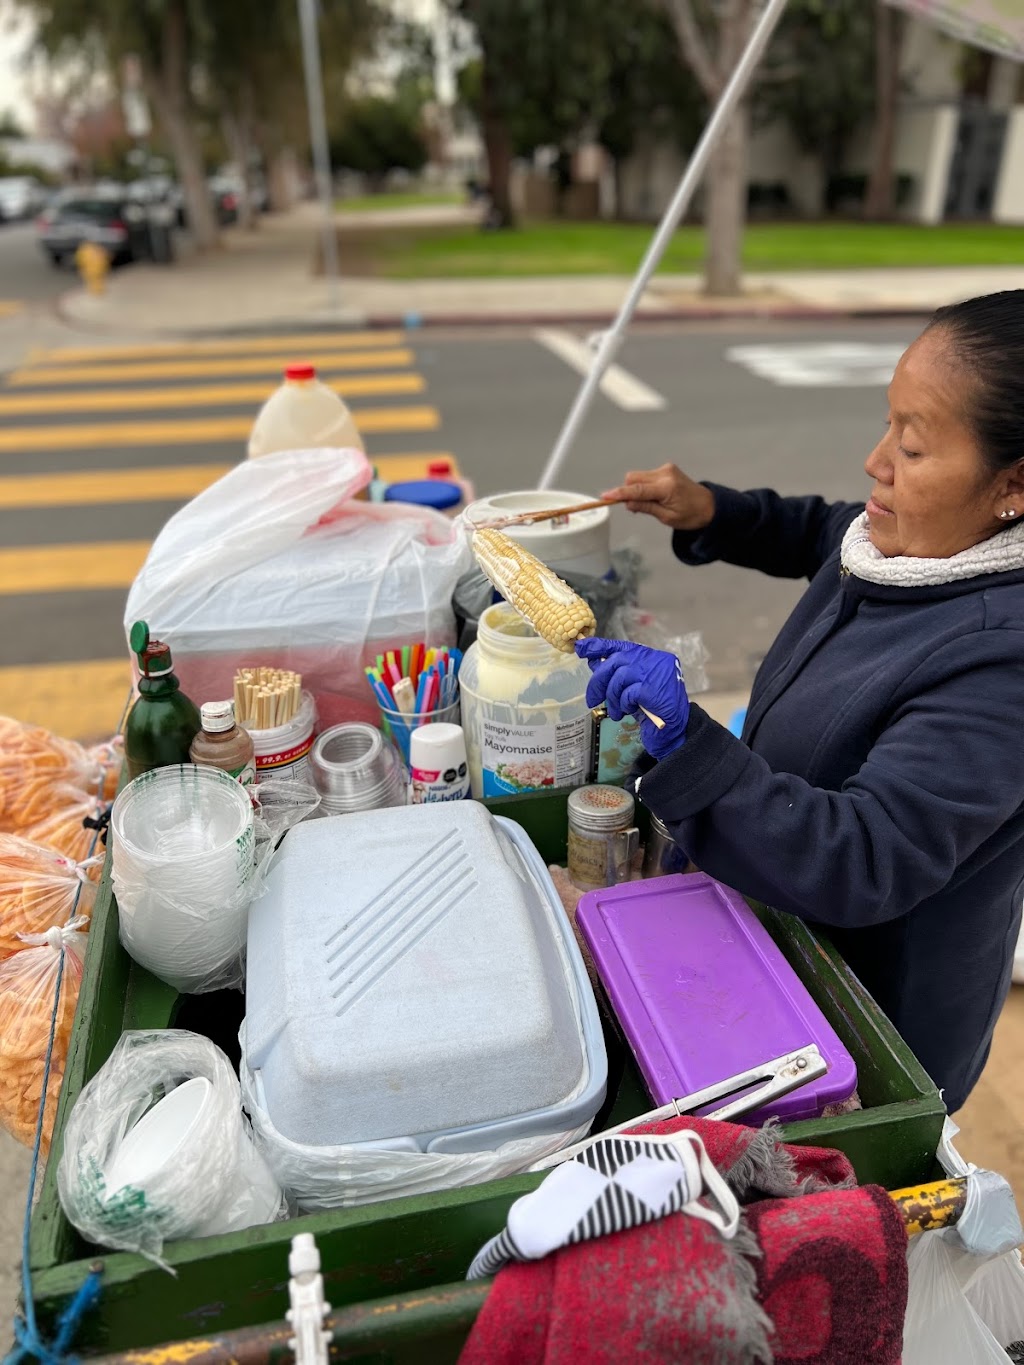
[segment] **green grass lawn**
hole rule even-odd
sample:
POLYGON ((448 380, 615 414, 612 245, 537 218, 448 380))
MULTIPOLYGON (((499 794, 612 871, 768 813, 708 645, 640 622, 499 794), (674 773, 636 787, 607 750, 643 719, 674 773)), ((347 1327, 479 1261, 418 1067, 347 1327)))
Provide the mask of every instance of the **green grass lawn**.
POLYGON ((336 199, 335 206, 338 210, 348 213, 377 212, 383 210, 459 204, 465 201, 465 196, 457 191, 435 190, 437 191, 422 191, 387 192, 336 199))
MULTIPOLYGON (((361 239, 359 255, 367 272, 398 279, 432 278, 508 277, 563 274, 632 274, 639 264, 654 229, 644 225, 605 223, 533 223, 513 232, 487 233, 471 228, 389 230, 361 239)), ((748 271, 773 271, 891 267, 1024 264, 1024 229, 986 223, 937 225, 830 223, 751 224, 745 238, 744 261, 748 271)), ((677 232, 660 266, 661 272, 684 273, 698 270, 703 256, 703 231, 686 226, 677 232)))

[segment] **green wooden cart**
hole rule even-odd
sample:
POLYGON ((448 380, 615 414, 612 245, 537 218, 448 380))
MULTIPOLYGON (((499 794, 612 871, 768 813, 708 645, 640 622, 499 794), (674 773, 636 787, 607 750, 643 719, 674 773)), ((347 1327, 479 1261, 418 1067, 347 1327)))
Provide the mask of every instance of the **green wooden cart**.
MULTIPOLYGON (((541 1175, 526 1175, 457 1190, 315 1215, 231 1235, 173 1243, 165 1251, 173 1276, 137 1255, 105 1252, 83 1242, 60 1209, 55 1181, 65 1118, 85 1084, 105 1061, 124 1029, 182 1026, 207 1033, 230 1053, 241 1012, 240 995, 181 998, 132 963, 118 942, 117 912, 107 870, 95 906, 83 985, 57 1120, 53 1150, 32 1225, 31 1260, 35 1309, 44 1334, 52 1332, 57 1315, 97 1261, 103 1265, 103 1296, 83 1324, 75 1350, 86 1356, 177 1342, 161 1359, 196 1361, 214 1349, 205 1338, 257 1327, 231 1342, 230 1355, 256 1361, 285 1348, 289 1242, 298 1230, 313 1232, 320 1249, 327 1297, 336 1311, 333 1326, 336 1359, 366 1362, 453 1362, 486 1293, 486 1285, 466 1285, 462 1278, 476 1250, 501 1227, 511 1202, 540 1183, 541 1175)), ((783 1133, 790 1142, 831 1146, 847 1153, 861 1181, 899 1188, 932 1179, 945 1110, 936 1088, 882 1013, 828 944, 790 917, 756 906, 764 923, 856 1060, 863 1109, 845 1116, 791 1124, 783 1133)), ((488 803, 524 826, 547 862, 564 862, 566 849, 566 793, 541 793, 488 803)), ((609 1092, 596 1129, 645 1111, 651 1104, 629 1055, 612 1027, 608 1027, 609 1092)))

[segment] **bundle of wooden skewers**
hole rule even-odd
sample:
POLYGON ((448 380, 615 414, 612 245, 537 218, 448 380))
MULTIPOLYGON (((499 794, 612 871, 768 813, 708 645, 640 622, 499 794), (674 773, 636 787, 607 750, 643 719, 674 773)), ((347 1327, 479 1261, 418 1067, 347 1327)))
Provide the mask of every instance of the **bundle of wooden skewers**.
POLYGON ((291 721, 302 704, 302 675, 286 670, 258 667, 238 669, 234 679, 234 700, 236 721, 253 729, 266 730, 278 727, 291 721))

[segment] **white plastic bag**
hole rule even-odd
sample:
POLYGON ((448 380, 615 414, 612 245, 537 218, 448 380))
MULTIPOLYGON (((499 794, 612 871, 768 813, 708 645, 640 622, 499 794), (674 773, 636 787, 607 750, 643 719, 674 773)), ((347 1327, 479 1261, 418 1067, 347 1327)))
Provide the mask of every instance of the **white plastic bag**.
POLYGON ((947 1244, 941 1231, 929 1231, 911 1240, 908 1252, 909 1282, 908 1306, 905 1320, 903 1365, 1000 1365, 1006 1365, 1006 1353, 964 1293, 955 1266, 956 1252, 947 1244))
POLYGON ((496 1180, 526 1171, 533 1163, 585 1137, 591 1128, 590 1122, 570 1132, 518 1139, 491 1151, 460 1154, 436 1153, 357 1146, 314 1147, 294 1142, 280 1133, 258 1101, 254 1076, 246 1064, 245 1024, 240 1032, 241 1054, 240 1079, 243 1105, 251 1120, 254 1143, 290 1200, 305 1212, 342 1208, 496 1180))
POLYGON ((467 541, 445 516, 406 504, 374 504, 353 498, 371 480, 371 467, 362 452, 321 449, 283 452, 240 464, 178 512, 161 531, 129 593, 125 616, 126 634, 134 620, 143 619, 172 646, 175 668, 185 692, 198 700, 225 695, 236 667, 266 664, 298 671, 314 696, 323 729, 347 720, 377 721, 377 708, 362 669, 384 650, 418 641, 436 645, 455 644, 455 623, 451 600, 456 581, 472 560, 467 541))
POLYGON ((254 1147, 241 1112, 239 1086, 226 1056, 207 1038, 181 1030, 125 1032, 102 1068, 81 1092, 67 1123, 58 1175, 59 1198, 68 1218, 87 1240, 112 1248, 140 1252, 159 1264, 164 1242, 184 1237, 216 1235, 275 1220, 285 1211, 283 1194, 254 1147), (164 1098, 188 1081, 205 1080, 197 1113, 174 1147, 172 1132, 150 1133, 144 1146, 136 1139, 131 1165, 138 1177, 126 1185, 116 1178, 117 1169, 128 1170, 122 1147, 127 1134, 164 1098))

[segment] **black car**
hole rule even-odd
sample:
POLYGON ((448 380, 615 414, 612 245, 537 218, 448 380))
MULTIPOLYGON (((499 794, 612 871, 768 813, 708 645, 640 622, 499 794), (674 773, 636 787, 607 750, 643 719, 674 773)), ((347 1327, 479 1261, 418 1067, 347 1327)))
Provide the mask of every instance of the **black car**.
POLYGON ((83 192, 62 197, 37 219, 38 240, 42 249, 58 267, 73 257, 78 247, 85 241, 91 241, 106 248, 113 264, 123 264, 136 258, 132 238, 137 239, 137 224, 143 213, 141 206, 126 198, 83 192))

